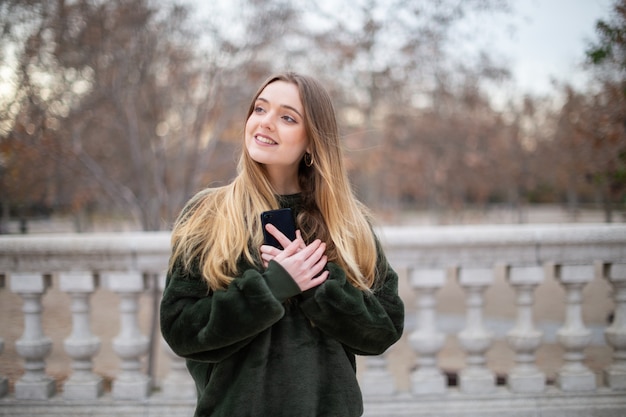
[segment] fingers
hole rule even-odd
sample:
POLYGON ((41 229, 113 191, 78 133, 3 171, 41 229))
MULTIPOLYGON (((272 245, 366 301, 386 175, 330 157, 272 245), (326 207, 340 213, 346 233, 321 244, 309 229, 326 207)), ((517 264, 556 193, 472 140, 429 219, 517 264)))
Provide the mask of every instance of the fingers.
POLYGON ((281 250, 272 246, 268 245, 262 245, 260 249, 261 255, 263 258, 268 257, 274 257, 280 254, 281 250))
MULTIPOLYGON (((296 230, 296 238, 293 242, 286 238, 282 242, 278 239, 283 239, 277 235, 275 236, 281 245, 286 250, 285 257, 291 255, 301 249, 307 247, 301 236, 300 230, 296 230)), ((263 266, 266 268, 271 260, 276 258, 279 255, 285 251, 269 245, 262 245, 260 249, 261 257, 263 262, 263 266)), ((273 230, 275 231, 284 237, 284 236, 275 226, 268 224, 268 231, 273 230)))
POLYGON ((317 240, 296 253, 283 259, 285 251, 275 258, 291 276, 299 287, 303 291, 318 285, 325 281, 329 274, 324 269, 328 261, 327 257, 324 253, 326 249, 325 243, 317 240))
POLYGON ((324 271, 323 273, 316 277, 299 285, 301 289, 303 292, 309 289, 316 287, 320 285, 327 280, 329 275, 329 271, 324 271))
POLYGON ((318 239, 307 245, 302 238, 300 230, 296 230, 296 239, 291 241, 274 226, 269 223, 266 227, 267 231, 272 234, 283 247, 283 250, 267 245, 262 245, 260 249, 263 265, 267 268, 271 260, 278 262, 292 277, 302 291, 318 286, 328 278, 329 272, 324 270, 328 261, 326 254, 326 244, 318 239))
POLYGON ((272 246, 268 245, 262 245, 260 250, 261 258, 264 268, 268 267, 270 261, 276 257, 281 251, 278 249, 272 246))
MULTIPOLYGON (((284 248, 285 248, 293 242, 286 236, 277 228, 273 224, 269 223, 265 227, 270 234, 275 237, 279 244, 284 248)), ((303 248, 304 246, 304 242, 301 237, 301 233, 298 229, 296 232, 296 239, 293 241, 299 241, 303 248)))
POLYGON ((292 263, 302 264, 302 268, 311 268, 317 263, 324 253, 327 246, 318 239, 302 249, 298 246, 296 241, 295 241, 279 255, 275 258, 278 262, 289 258, 292 263))
POLYGON ((329 271, 324 270, 328 261, 327 257, 324 253, 326 248, 325 244, 320 242, 319 246, 307 260, 305 263, 305 271, 296 281, 303 292, 311 288, 313 288, 323 283, 329 277, 329 271))
POLYGON ((276 240, 280 243, 283 248, 287 246, 291 241, 279 230, 272 224, 266 224, 265 228, 272 236, 276 238, 276 240))

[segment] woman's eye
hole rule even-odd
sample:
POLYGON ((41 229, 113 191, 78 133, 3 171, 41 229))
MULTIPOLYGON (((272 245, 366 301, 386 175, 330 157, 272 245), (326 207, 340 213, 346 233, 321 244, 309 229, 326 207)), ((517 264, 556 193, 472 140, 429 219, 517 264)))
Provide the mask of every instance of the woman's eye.
POLYGON ((283 115, 283 119, 288 122, 291 123, 295 123, 296 121, 295 119, 290 116, 286 115, 284 117, 283 115))
POLYGON ((260 113, 264 111, 264 110, 261 106, 257 106, 254 108, 254 112, 256 113, 260 113))

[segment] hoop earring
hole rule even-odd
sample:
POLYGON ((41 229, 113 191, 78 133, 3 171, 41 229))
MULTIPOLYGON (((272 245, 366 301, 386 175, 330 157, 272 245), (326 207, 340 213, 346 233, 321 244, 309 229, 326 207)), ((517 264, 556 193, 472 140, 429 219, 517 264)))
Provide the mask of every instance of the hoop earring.
POLYGON ((310 167, 313 165, 313 158, 311 154, 309 153, 305 153, 303 158, 305 166, 310 167))

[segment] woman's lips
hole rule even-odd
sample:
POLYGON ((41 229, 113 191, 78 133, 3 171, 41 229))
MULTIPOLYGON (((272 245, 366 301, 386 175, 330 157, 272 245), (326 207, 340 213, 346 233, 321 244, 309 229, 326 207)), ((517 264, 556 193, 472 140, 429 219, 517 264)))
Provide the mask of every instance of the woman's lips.
POLYGON ((262 143, 262 144, 273 145, 278 144, 274 140, 266 136, 257 134, 257 135, 254 136, 255 140, 262 143))

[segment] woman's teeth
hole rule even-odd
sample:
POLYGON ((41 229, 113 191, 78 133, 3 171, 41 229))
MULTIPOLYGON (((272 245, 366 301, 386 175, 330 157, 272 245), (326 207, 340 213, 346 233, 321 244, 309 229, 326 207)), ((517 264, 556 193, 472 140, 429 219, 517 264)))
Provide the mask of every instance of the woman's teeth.
POLYGON ((260 141, 260 142, 273 145, 274 144, 276 144, 276 142, 266 137, 260 136, 255 136, 256 140, 260 141))

